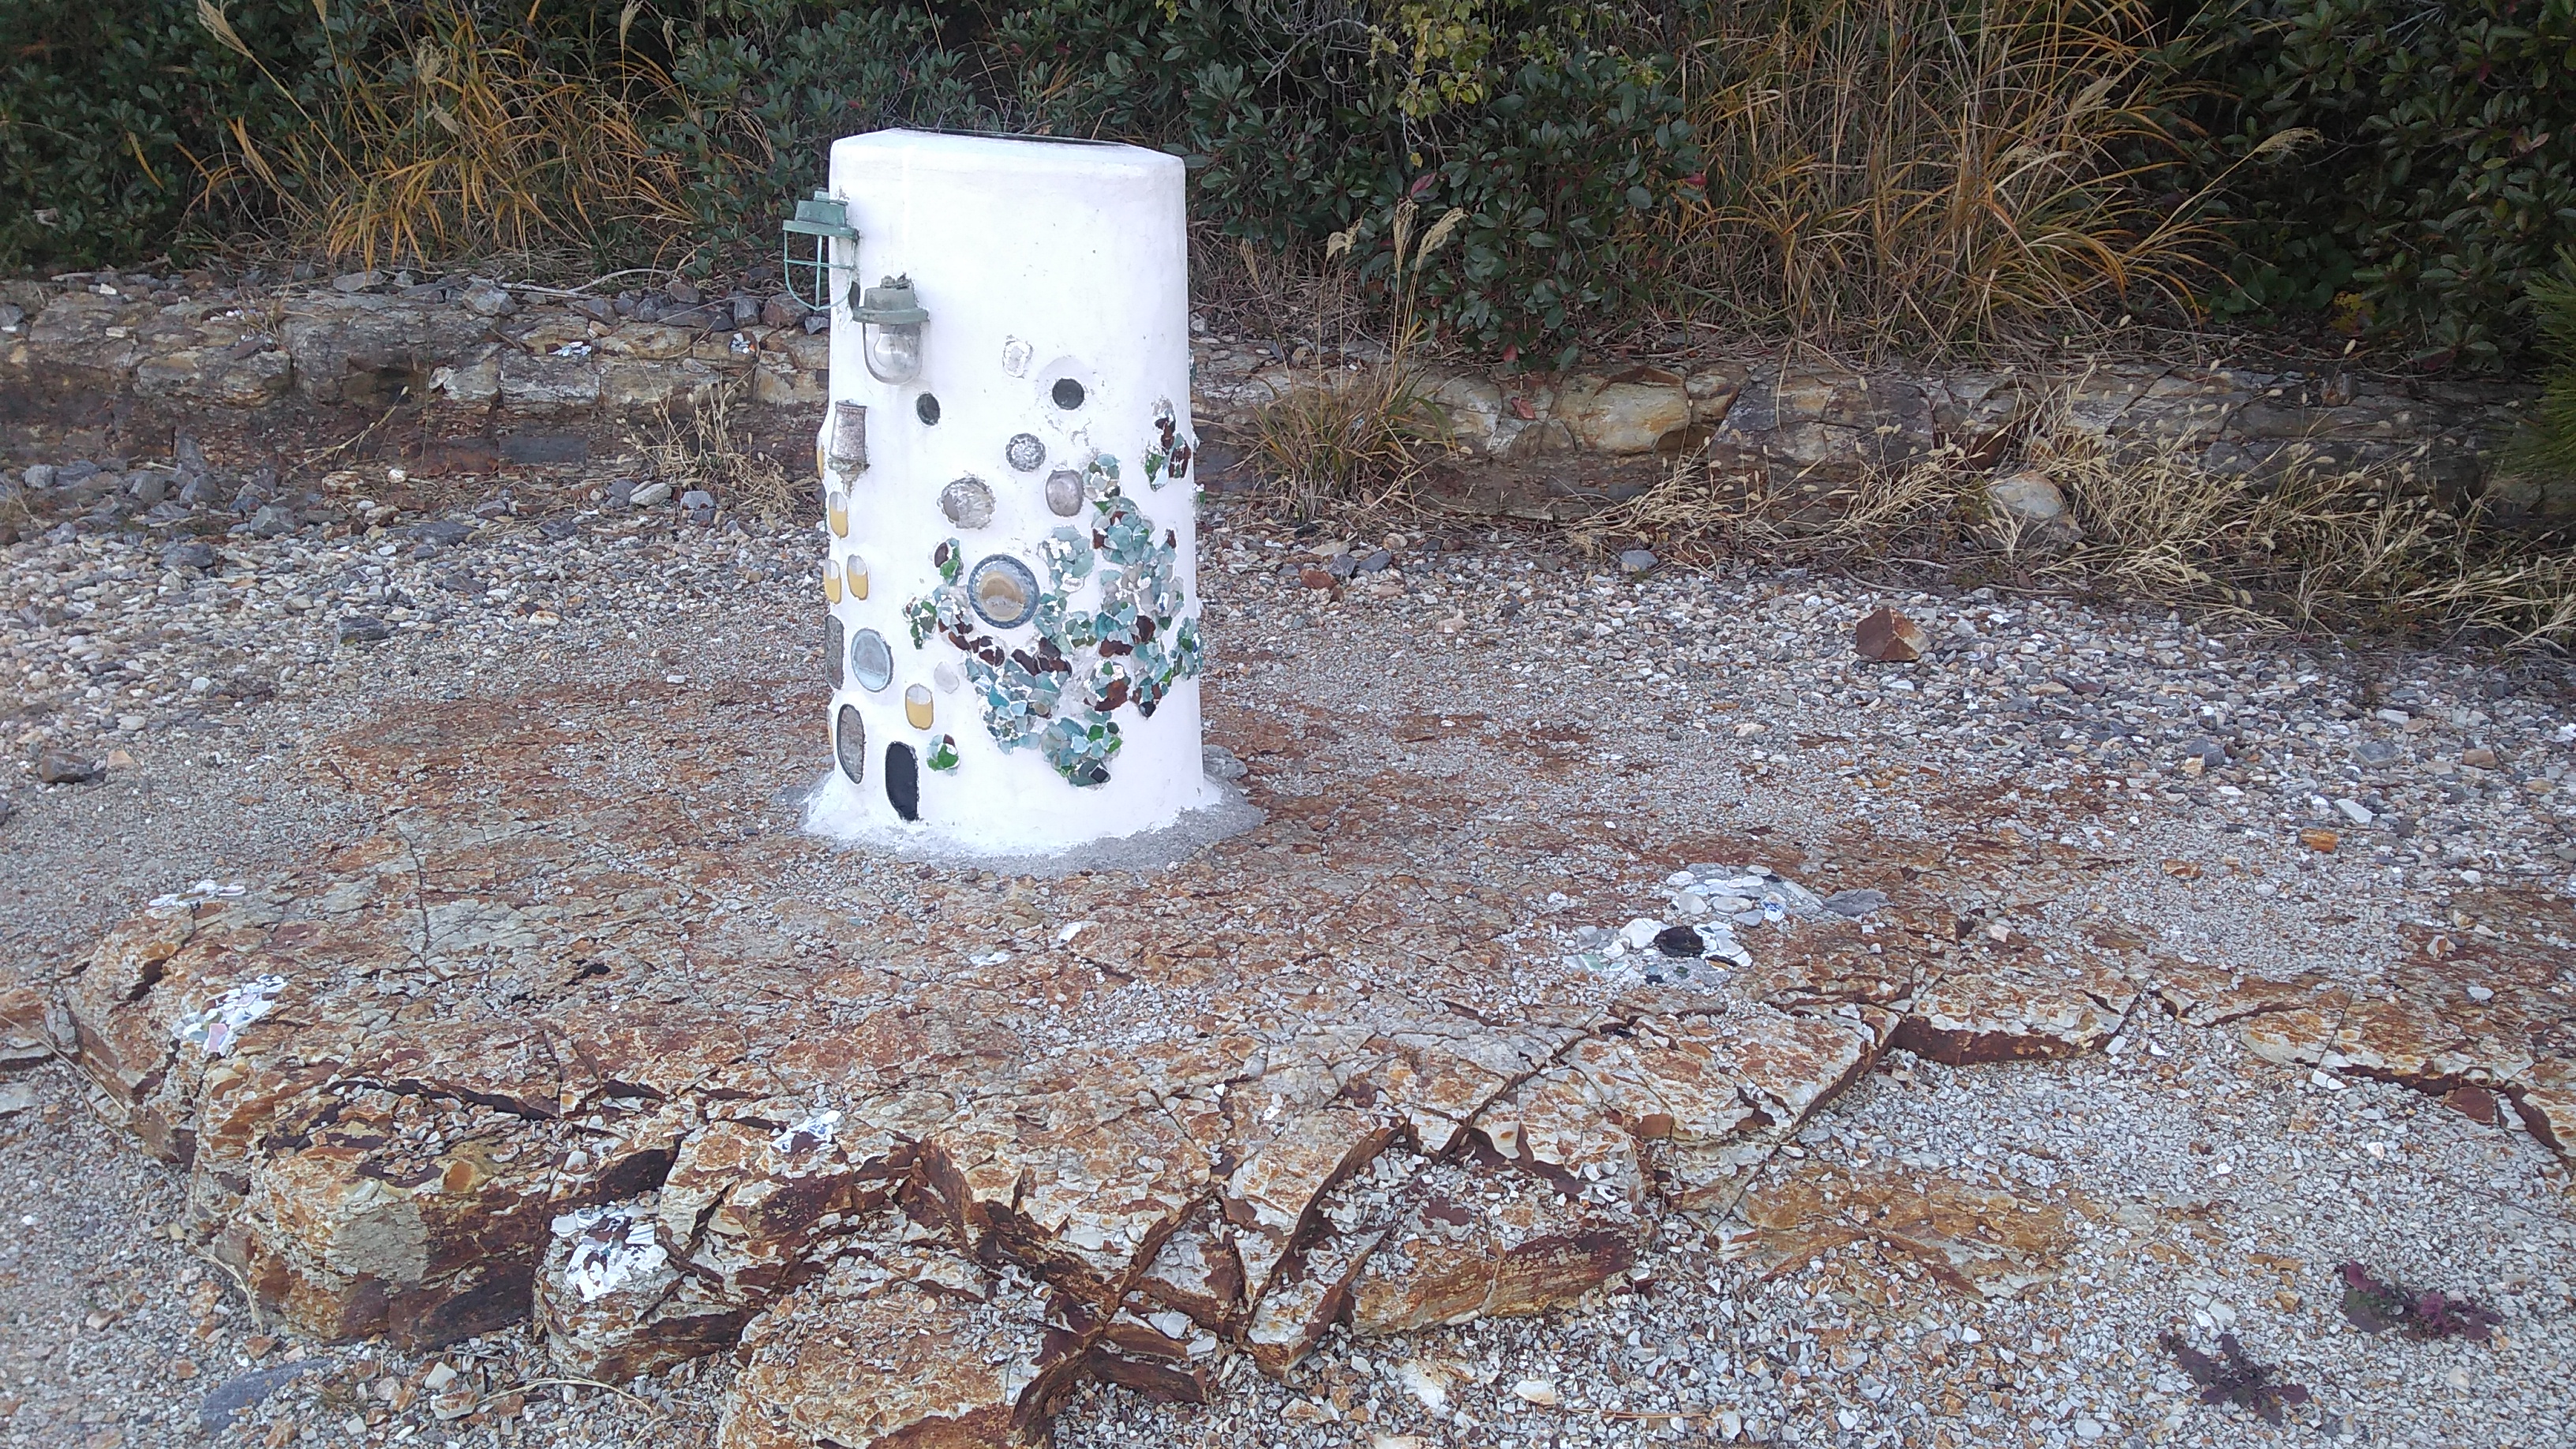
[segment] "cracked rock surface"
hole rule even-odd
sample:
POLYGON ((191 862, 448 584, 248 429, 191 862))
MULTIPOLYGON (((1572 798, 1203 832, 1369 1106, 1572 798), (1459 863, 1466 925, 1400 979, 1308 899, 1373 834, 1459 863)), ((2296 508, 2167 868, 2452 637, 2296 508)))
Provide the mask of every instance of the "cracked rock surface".
MULTIPOLYGON (((30 787, 9 833, 22 979, 6 998, 8 1040, 68 1059, 94 1112, 171 1172, 130 1192, 161 1238, 110 1261, 150 1301, 153 1256, 180 1244, 213 1262, 195 1354, 229 1381, 293 1350, 308 1364, 231 1431, 329 1439, 841 1445, 1181 1442, 1528 1443, 1684 1435, 2042 1443, 2264 1427, 2184 1408, 2149 1348, 2165 1322, 2282 1326, 2257 1348, 2355 1399, 2387 1345, 2309 1344, 2273 1295, 2317 1294, 2331 1257, 2295 1239, 2396 1247, 2412 1275, 2475 1261, 2521 1375, 2474 1391, 2495 1406, 2564 1391, 2566 1175, 2575 1012, 2548 790, 2444 833, 2484 865, 2436 866, 2408 833, 2323 854, 2297 837, 2325 789, 2399 809, 2416 783, 2327 784, 2306 754, 2337 720, 2321 666, 2270 644, 2050 606, 2080 681, 1991 720, 2000 681, 2034 682, 1989 600, 1903 600, 1941 641, 1922 664, 1851 672, 1848 627, 1869 601, 1753 579, 1585 576, 1507 540, 1405 556, 1405 573, 1336 602, 1278 577, 1291 542, 1221 518, 1208 546, 1212 617, 1236 642, 1209 686, 1210 740, 1239 756, 1269 823, 1168 871, 1027 880, 843 854, 793 833, 793 792, 823 768, 802 539, 677 534, 691 605, 658 617, 470 612, 322 652, 270 703, 131 731, 104 782, 30 787), (2121 673, 2134 635, 2250 675, 2321 678, 2238 714, 2232 764, 2041 725, 2056 700, 2169 700, 2121 673), (2420 1182, 2377 1183, 2422 1152, 2512 1216, 2506 1241, 2444 1252, 2420 1182), (241 806, 197 814, 217 751, 263 759, 270 837, 219 838, 241 806), (1626 944, 1728 919, 1743 960, 1626 944), (1511 620, 1560 614, 1619 626, 1574 650, 1511 620), (2469 1089, 2499 1105, 2486 1124, 2435 1102, 2469 1089), (132 846, 85 876, 83 835, 132 846), (2288 714, 2268 758, 2258 709, 2288 714)), ((31 1443, 67 1425, 161 1443, 166 1415, 106 1405, 28 1326, 1 1422, 31 1443)), ((2547 786, 2557 707, 2540 680, 2397 740, 2474 727, 2547 786)), ((8 1153, 71 1132, 72 1081, 49 1065, 8 1153)), ((600 597, 660 583, 563 548, 552 565, 600 597)), ((2394 661, 2434 720, 2447 667, 2426 655, 2394 661)), ((18 566, 117 548, 113 535, 17 546, 18 566)), ((455 562, 521 547, 529 524, 501 518, 455 562)), ((2410 1398, 2381 1419, 2435 1430, 2460 1408, 2410 1398)), ((49 1235, 48 1175, 15 1192, 49 1235)))

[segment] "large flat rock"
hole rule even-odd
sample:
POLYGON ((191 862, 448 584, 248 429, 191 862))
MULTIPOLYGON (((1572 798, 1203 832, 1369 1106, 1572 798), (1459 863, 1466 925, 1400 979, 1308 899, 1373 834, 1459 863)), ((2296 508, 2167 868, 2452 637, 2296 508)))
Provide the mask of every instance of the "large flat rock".
POLYGON ((1745 938, 1756 964, 1733 980, 1606 974, 1521 943, 1531 900, 1582 898, 1595 920, 1633 914, 1636 890, 1725 841, 1638 842, 1635 863, 1581 875, 1550 825, 1474 831, 1484 801, 1432 771, 1379 770, 1368 793, 1265 786, 1351 765, 1311 716, 1221 724, 1271 822, 1153 878, 1098 872, 1039 882, 846 854, 788 832, 741 781, 820 770, 815 732, 761 701, 803 689, 603 687, 407 706, 313 748, 308 768, 383 810, 382 824, 292 872, 164 897, 99 939, 59 997, 9 1001, 8 1030, 75 1053, 107 1113, 190 1177, 188 1230, 300 1334, 433 1345, 535 1316, 568 1372, 613 1379, 728 1350, 745 1362, 722 1436, 727 1448, 1027 1443, 1086 1378, 1189 1399, 1211 1393, 1224 1354, 1285 1375, 1338 1323, 1382 1335, 1570 1304, 1631 1265, 1652 1222, 1672 1210, 1725 1217, 1745 1249, 1780 1261, 1863 1240, 1939 1279, 1998 1293, 2043 1271, 2055 1225, 1935 1181, 1822 1182, 1778 1153, 1890 1049, 1962 1063, 2096 1051, 2146 1002, 2241 1032, 2258 1055, 2443 1089, 2486 1086, 2563 1151, 2576 1127, 2556 966, 2483 946, 2427 948, 2380 994, 2157 961, 2131 947, 1963 931, 1924 893, 1894 902, 1884 931, 1827 915, 1745 938))

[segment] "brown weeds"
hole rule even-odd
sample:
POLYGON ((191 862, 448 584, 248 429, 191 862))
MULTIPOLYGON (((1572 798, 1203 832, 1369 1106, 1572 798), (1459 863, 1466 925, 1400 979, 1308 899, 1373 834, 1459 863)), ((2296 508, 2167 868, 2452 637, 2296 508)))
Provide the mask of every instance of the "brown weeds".
POLYGON ((1715 8, 1694 60, 1704 88, 1695 116, 1707 156, 1705 201, 1685 208, 1669 239, 1677 265, 1709 306, 1764 332, 1786 327, 1869 353, 2016 338, 2046 342, 2151 301, 2185 311, 2211 234, 2196 197, 2161 194, 2176 158, 2161 117, 2179 93, 2152 34, 2153 6, 2137 0, 1740 0, 1715 8))
POLYGON ((2211 474, 2179 443, 2114 443, 2079 425, 2062 405, 2041 413, 2024 445, 2025 467, 2045 474, 2064 497, 2077 537, 2048 547, 1994 513, 1984 491, 1993 477, 1953 450, 1830 485, 1773 487, 1696 464, 1678 468, 1653 489, 1576 527, 1577 543, 1598 552, 1607 540, 1643 538, 1670 555, 1726 555, 1861 568, 1896 565, 1939 570, 1960 581, 1994 581, 2199 608, 2267 627, 2405 634, 2474 630, 2511 645, 2576 643, 2576 550, 2565 540, 2498 527, 2479 503, 2446 504, 2403 467, 2343 468, 2295 449, 2255 475, 2211 474))
MULTIPOLYGON (((1429 457, 1445 447, 1445 419, 1427 395, 1427 379, 1414 354, 1424 330, 1415 307, 1421 268, 1451 238, 1465 214, 1453 208, 1415 242, 1416 206, 1409 199, 1395 207, 1390 231, 1392 248, 1390 341, 1382 362, 1333 367, 1318 348, 1312 369, 1291 374, 1273 398, 1255 410, 1251 425, 1250 460, 1292 511, 1308 518, 1329 507, 1369 514, 1403 498, 1429 457)), ((1349 252, 1361 228, 1356 225, 1328 240, 1327 262, 1349 252)), ((1326 326, 1319 312, 1315 330, 1320 340, 1326 326)))
POLYGON ((739 384, 704 386, 692 392, 685 415, 676 418, 667 403, 656 408, 652 432, 629 439, 653 475, 671 483, 675 490, 702 489, 714 495, 724 508, 774 522, 793 513, 798 494, 784 467, 773 458, 752 449, 736 431, 732 411, 739 398, 739 384))
MULTIPOLYGON (((686 179, 672 159, 652 153, 638 106, 601 80, 559 72, 523 36, 485 34, 468 4, 432 0, 421 9, 408 50, 377 58, 331 51, 332 84, 316 112, 297 105, 303 123, 282 136, 254 137, 239 117, 229 121, 230 153, 204 168, 207 192, 249 181, 275 199, 299 240, 329 255, 372 265, 587 246, 605 228, 630 227, 673 236, 690 220, 680 200, 686 179)), ((197 18, 218 42, 259 64, 215 0, 197 0, 197 18)), ((262 64, 262 72, 283 94, 295 92, 262 64)), ((658 78, 638 69, 635 79, 650 87, 658 78)))

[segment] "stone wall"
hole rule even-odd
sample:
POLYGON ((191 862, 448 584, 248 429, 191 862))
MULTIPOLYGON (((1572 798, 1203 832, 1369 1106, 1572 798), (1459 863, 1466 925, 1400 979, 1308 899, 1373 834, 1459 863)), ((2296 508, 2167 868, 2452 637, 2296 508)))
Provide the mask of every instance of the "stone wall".
POLYGON ((0 283, 0 383, 66 383, 177 403, 251 410, 294 397, 315 404, 382 404, 406 392, 441 403, 543 418, 647 408, 709 384, 744 383, 760 403, 822 404, 829 336, 807 328, 807 312, 788 298, 725 298, 667 307, 557 294, 480 280, 277 292, 142 285, 162 279, 82 274, 65 281, 0 283))
MULTIPOLYGON (((1953 446, 1980 465, 2004 460, 2035 425, 2093 433, 2118 446, 2165 449, 2221 477, 2260 474, 2293 457, 2400 469, 2448 496, 2490 494, 2507 517, 2576 515, 2576 491, 2495 476, 2498 451, 2536 389, 2515 383, 2414 379, 2330 367, 2301 370, 2131 359, 2022 368, 1863 372, 1815 363, 1708 356, 1557 377, 1446 371, 1433 390, 1464 459, 1503 477, 1701 457, 1724 470, 1760 474, 1775 486, 1848 480, 1870 466, 1907 462, 1953 446)), ((701 299, 687 287, 602 299, 469 278, 400 286, 368 272, 287 292, 188 286, 185 279, 95 273, 0 284, 0 388, 37 382, 105 389, 176 403, 254 409, 292 397, 314 404, 385 405, 404 393, 440 404, 530 418, 608 416, 673 400, 711 383, 739 383, 766 405, 822 405, 829 344, 817 317, 786 296, 701 299)), ((1264 341, 1204 332, 1195 337, 1194 408, 1203 427, 1239 433, 1262 403, 1315 379, 1264 341)), ((1526 477, 1499 490, 1542 491, 1526 477)))
MULTIPOLYGON (((2451 497, 2492 491, 2508 515, 2576 513, 2576 495, 2495 477, 2495 457, 2536 388, 2514 383, 2415 380, 2352 372, 2270 370, 2124 360, 2027 369, 1868 372, 1770 360, 1710 359, 1684 365, 1642 365, 1557 379, 1454 372, 1438 375, 1433 392, 1466 459, 1534 469, 1581 460, 1674 460, 1701 455, 1721 470, 1762 474, 1773 485, 1847 481, 1871 467, 1908 462, 1954 446, 1977 466, 2002 461, 2035 427, 2093 435, 2117 447, 2165 450, 2218 476, 2262 475, 2302 456, 2330 466, 2396 468, 2451 497)), ((1250 353, 1219 343, 1200 375, 1200 415, 1214 425, 1246 421, 1263 402, 1310 381, 1312 372, 1257 364, 1250 353)))

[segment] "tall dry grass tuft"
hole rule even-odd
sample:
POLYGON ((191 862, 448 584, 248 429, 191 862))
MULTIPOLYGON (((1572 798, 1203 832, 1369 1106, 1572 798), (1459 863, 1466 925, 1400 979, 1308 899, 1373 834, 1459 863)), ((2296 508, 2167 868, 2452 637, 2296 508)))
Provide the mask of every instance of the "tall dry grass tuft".
POLYGON ((2411 633, 2477 629, 2514 645, 2576 643, 2576 556, 2563 541, 2497 526, 2478 502, 2447 504, 2403 468, 2344 469, 2316 455, 2290 454, 2260 476, 2211 475, 2175 447, 2117 450, 2061 417, 2035 435, 2032 457, 2059 487, 2083 536, 2070 550, 2020 561, 2033 579, 2127 598, 2181 601, 2255 621, 2331 632, 2411 633))
POLYGON ((675 490, 705 489, 727 510, 773 522, 791 516, 798 504, 796 490, 783 464, 751 447, 738 430, 732 411, 743 396, 742 383, 703 386, 691 392, 684 416, 675 416, 668 404, 657 406, 650 432, 629 437, 651 474, 672 484, 675 490))
MULTIPOLYGON (((367 55, 345 53, 332 41, 329 84, 316 111, 296 104, 303 123, 285 135, 254 136, 239 117, 228 122, 229 151, 206 168, 207 191, 247 181, 273 197, 302 243, 364 264, 451 261, 459 257, 591 247, 603 231, 633 228, 668 239, 691 220, 681 202, 686 178, 672 159, 653 153, 638 104, 600 80, 558 71, 524 35, 489 35, 461 0, 428 0, 412 25, 407 46, 367 55)), ((252 60, 280 93, 296 94, 244 44, 216 0, 197 0, 197 19, 219 43, 252 60)), ((639 66, 631 72, 636 84, 651 90, 661 79, 639 66)), ((330 0, 314 0, 327 31, 330 0)))
POLYGON ((2187 312, 2210 233, 2197 197, 2177 196, 2165 180, 2178 161, 2162 120, 2177 85, 2153 33, 2149 0, 1729 0, 1712 8, 1693 64, 1704 88, 1694 114, 1708 159, 1703 201, 1684 207, 1669 239, 1676 262, 1709 306, 1756 330, 1791 329, 1873 353, 2020 337, 2054 340, 2068 328, 2157 300, 2187 312))
POLYGON ((2197 608, 2271 627, 2400 634, 2476 631, 2513 645, 2576 646, 2576 551, 2567 540, 2495 526, 2478 504, 2446 505, 2402 468, 2342 469, 2316 457, 2289 457, 2261 477, 2211 474, 2178 445, 2114 447, 2076 422, 2062 402, 2039 417, 2025 445, 2026 467, 2044 473, 2063 495, 2078 535, 2074 542, 2039 546, 1986 502, 1991 475, 1950 451, 1829 488, 1776 488, 1696 466, 1679 467, 1656 487, 1577 526, 1576 543, 1598 553, 1608 540, 1643 538, 1671 556, 1735 556, 1859 568, 1895 566, 1941 572, 1960 582, 1993 581, 2197 608))
MULTIPOLYGON (((1372 513, 1403 497, 1430 456, 1445 447, 1446 419, 1428 396, 1416 350, 1426 331, 1416 308, 1421 270, 1466 219, 1463 209, 1451 209, 1416 239, 1416 204, 1407 199, 1395 207, 1392 220, 1391 314, 1384 360, 1356 367, 1336 367, 1326 362, 1320 342, 1327 328, 1322 309, 1335 289, 1315 288, 1317 352, 1313 368, 1290 376, 1283 390, 1253 414, 1249 451, 1252 463, 1294 513, 1309 518, 1329 508, 1372 513)), ((1362 227, 1356 225, 1327 239, 1326 262, 1349 254, 1362 227)))

